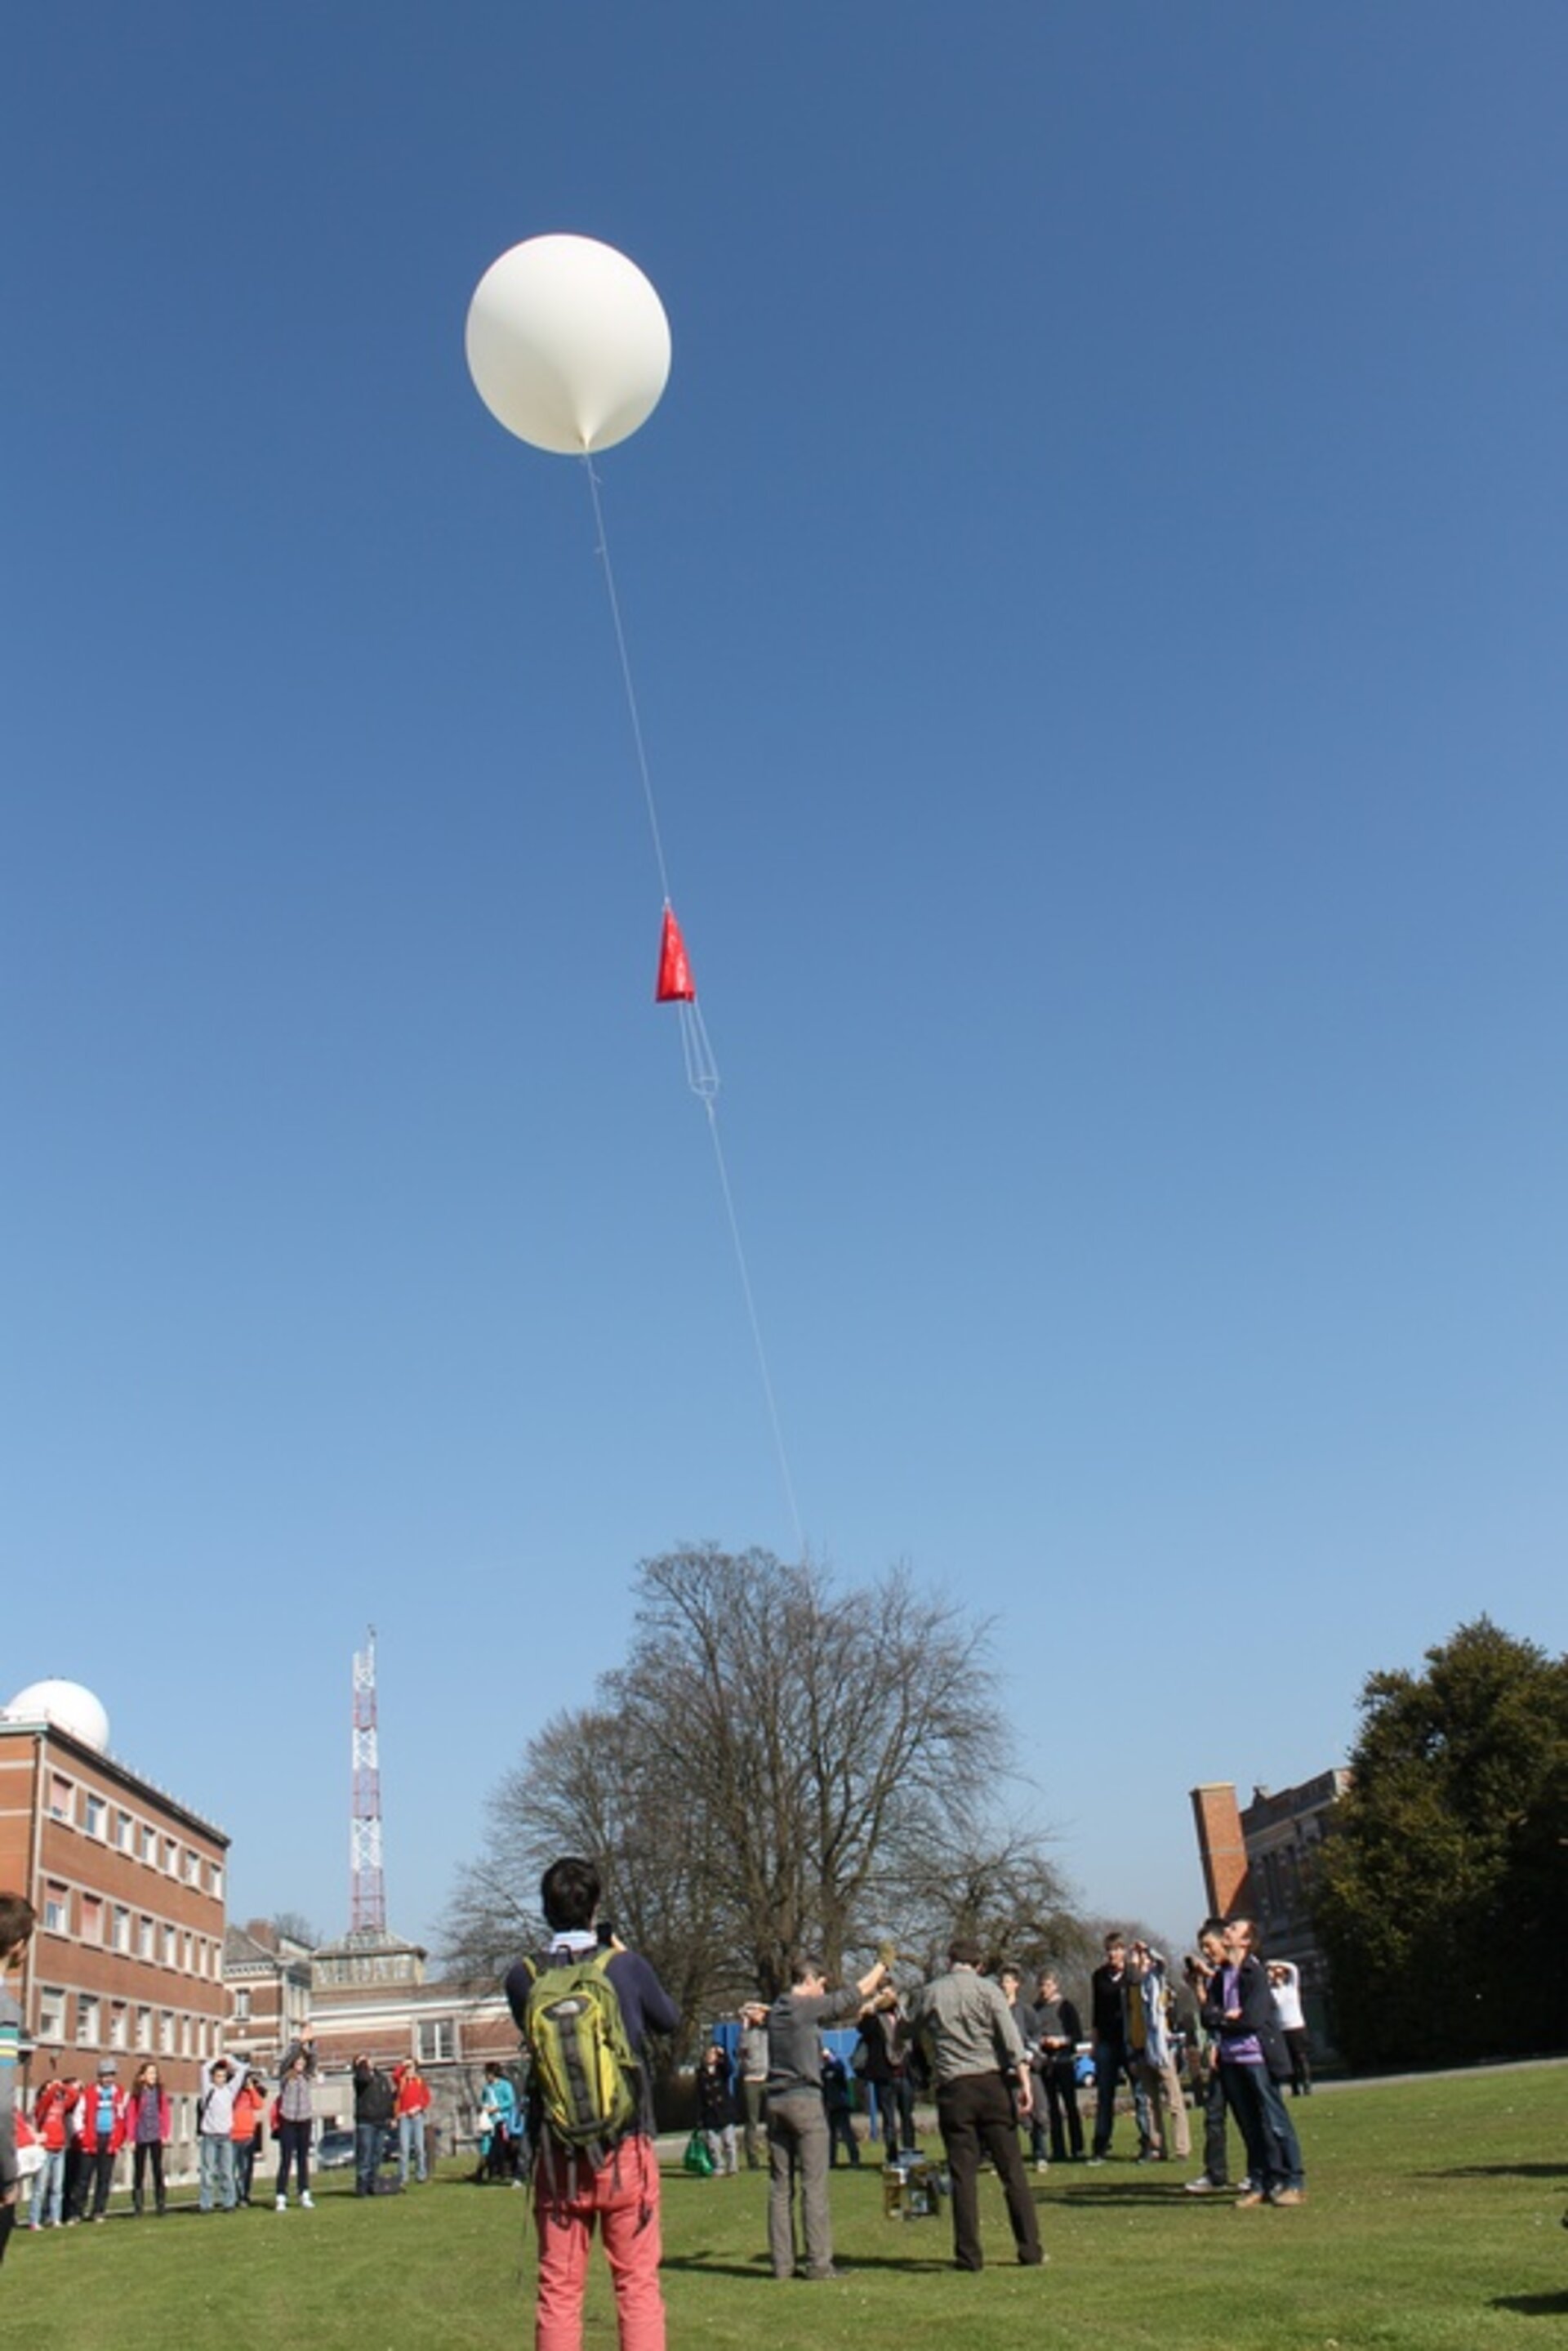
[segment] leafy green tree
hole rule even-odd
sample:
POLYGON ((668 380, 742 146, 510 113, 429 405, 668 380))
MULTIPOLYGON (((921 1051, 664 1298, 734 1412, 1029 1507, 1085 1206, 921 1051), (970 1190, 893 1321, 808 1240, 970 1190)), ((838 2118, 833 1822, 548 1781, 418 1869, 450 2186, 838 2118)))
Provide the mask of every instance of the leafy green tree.
POLYGON ((1427 1671, 1373 1673, 1361 1695, 1362 1730, 1351 1761, 1352 1782, 1324 1847, 1314 1893, 1314 1914, 1332 1971, 1337 2041, 1352 2064, 1422 2064, 1559 2048, 1568 2035, 1562 1957, 1568 1916, 1568 1661, 1508 1635, 1483 1616, 1427 1652, 1427 1671))

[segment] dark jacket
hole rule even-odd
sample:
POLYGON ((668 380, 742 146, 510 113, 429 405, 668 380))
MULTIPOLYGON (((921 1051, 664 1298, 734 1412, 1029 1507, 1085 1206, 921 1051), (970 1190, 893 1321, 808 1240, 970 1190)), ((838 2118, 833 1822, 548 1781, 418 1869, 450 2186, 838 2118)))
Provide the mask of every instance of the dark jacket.
POLYGON ((1279 2026, 1264 1966, 1255 1956, 1249 1956, 1237 1972, 1235 1996, 1241 2022, 1228 2022, 1224 2001, 1224 1967, 1217 1968, 1210 1979, 1201 2007, 1202 2024, 1220 2042, 1220 2055, 1224 2059, 1223 2039, 1256 2035, 1272 2078, 1288 2081, 1293 2068, 1279 2026))
POLYGON ((391 2124, 395 2110, 395 2092, 389 2076, 380 2069, 361 2060, 353 2068, 356 2126, 391 2124))
POLYGON ((696 2088, 699 2120, 704 2130, 721 2130, 732 2124, 735 2119, 728 2060, 719 2066, 699 2065, 696 2075, 696 2088))
MULTIPOLYGON (((631 2051, 638 2066, 639 2120, 631 2128, 651 2137, 654 2127, 652 2080, 646 2047, 647 2033, 672 2034, 680 2029, 680 2014, 664 1990, 650 1962, 639 1952, 617 1949, 605 1964, 605 1977, 616 1991, 631 2051)), ((558 1945, 535 1958, 515 1961, 504 1980, 504 1991, 518 2030, 524 2030, 529 1992, 539 1973, 556 1964, 566 1964, 573 1958, 585 1964, 595 1958, 594 1946, 573 1952, 558 1945)), ((539 2089, 530 2074, 528 2115, 530 2136, 537 2140, 541 2117, 539 2089)))
POLYGON ((1091 2008, 1093 2033, 1096 2039, 1118 2047, 1125 2045, 1126 2034, 1122 1991, 1127 1980, 1126 1970, 1114 1971, 1107 1963, 1094 1970, 1091 1980, 1091 2008))

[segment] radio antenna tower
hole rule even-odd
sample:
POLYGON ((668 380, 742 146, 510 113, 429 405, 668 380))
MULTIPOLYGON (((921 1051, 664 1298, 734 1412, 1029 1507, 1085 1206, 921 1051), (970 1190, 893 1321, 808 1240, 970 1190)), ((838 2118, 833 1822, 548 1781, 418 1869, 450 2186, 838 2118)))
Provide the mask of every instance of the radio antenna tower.
POLYGON ((382 1855, 382 1828, 378 1745, 375 1627, 369 1627, 366 1646, 353 1659, 351 1865, 351 1935, 370 1938, 386 1935, 386 1916, 382 1855))

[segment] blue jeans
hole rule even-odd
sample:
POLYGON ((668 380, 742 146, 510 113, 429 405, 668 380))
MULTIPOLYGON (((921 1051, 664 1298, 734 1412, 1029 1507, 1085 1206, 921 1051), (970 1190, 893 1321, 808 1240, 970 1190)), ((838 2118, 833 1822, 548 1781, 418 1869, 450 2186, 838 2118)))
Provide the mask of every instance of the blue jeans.
POLYGON ((1281 2189, 1300 2189, 1303 2184, 1303 2164, 1295 2131, 1278 2085, 1271 2078, 1266 2064, 1222 2063, 1220 2069, 1227 2098, 1247 2147, 1250 2177, 1254 2187, 1269 2195, 1281 2189))
POLYGON ((1125 2048, 1100 2042, 1095 2049, 1096 2110, 1092 2153, 1101 2158, 1109 2151, 1114 2126, 1116 2095, 1120 2080, 1127 2077, 1132 2088, 1135 2119, 1142 2149, 1152 2145, 1151 2121, 1147 2094, 1130 2069, 1125 2048))
POLYGON ((45 2150, 44 2164, 35 2175, 32 2187, 29 2216, 31 2227, 57 2226, 61 2222, 64 2185, 65 2149, 45 2150))
POLYGON ((213 2209, 214 2196, 224 2210, 234 2210, 236 2202, 234 2141, 226 2133, 222 2136, 202 2135, 199 2141, 199 2209, 204 2212, 213 2209))
POLYGON ((894 2081, 862 2077, 861 2085, 868 2123, 868 2139, 873 2142, 879 2136, 888 2155, 895 2153, 898 2147, 899 2121, 898 2091, 894 2081))
POLYGON ((384 2123, 357 2123, 355 2128, 356 2194, 366 2195, 374 2193, 386 2132, 384 2123))
POLYGON ((427 2179, 425 2131, 425 2112, 421 2111, 400 2115, 398 2120, 400 2177, 403 2186, 408 2184, 411 2156, 414 2162, 417 2180, 422 2184, 427 2179))

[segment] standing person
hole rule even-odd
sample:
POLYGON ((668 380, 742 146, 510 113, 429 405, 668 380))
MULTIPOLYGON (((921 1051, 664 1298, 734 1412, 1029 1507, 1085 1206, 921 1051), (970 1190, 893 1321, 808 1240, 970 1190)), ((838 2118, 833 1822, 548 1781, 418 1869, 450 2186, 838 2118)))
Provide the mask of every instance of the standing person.
POLYGON ((44 2085, 35 2101, 32 2118, 36 2137, 45 2153, 43 2164, 34 2178, 29 2215, 31 2230, 59 2226, 64 2216, 65 2168, 70 2095, 65 2080, 57 2078, 44 2085))
POLYGON ((374 2195, 394 2111, 394 2091, 389 2076, 366 2052, 354 2056, 351 2069, 355 2100, 355 2141, 356 2196, 363 2197, 374 2195))
POLYGON ((234 2096, 233 2129, 236 2200, 241 2207, 251 2207, 254 2168, 262 2139, 262 2130, 266 2106, 266 2085, 261 2073, 247 2069, 239 2079, 234 2096))
POLYGON ((1124 2075, 1131 2083, 1141 2151, 1147 2151, 1150 2143, 1147 2094, 1130 2069, 1127 2046, 1123 1989, 1126 1977, 1127 1943, 1121 1929, 1112 1929, 1104 1937, 1105 1962, 1094 1970, 1091 1980, 1091 2030, 1096 2095, 1096 2105, 1091 2163, 1101 2164, 1109 2153, 1114 2130, 1116 2091, 1124 2075))
POLYGON ((1062 1996, 1057 1977, 1048 1970, 1039 1977, 1033 2017, 1034 2065, 1036 2095, 1031 2118, 1033 2153, 1037 2168, 1044 2168, 1044 2141, 1041 2105, 1048 2115, 1051 2160, 1084 2159, 1083 2126, 1077 2102, 1076 2045, 1083 2033, 1075 2003, 1062 1996))
POLYGON ((938 2118, 951 2176, 955 2267, 977 2273, 984 2266, 978 2209, 978 2177, 982 2148, 989 2154, 1002 2184, 1019 2263, 1036 2266, 1044 2260, 1035 2211, 1018 2139, 1018 2122, 1031 2114, 1032 2095, 1028 2053, 1002 1988, 981 1974, 981 1947, 964 1938, 949 1946, 949 1971, 919 1989, 910 2004, 909 2030, 924 2037, 936 2079, 938 2118))
POLYGON ((275 2133, 278 2152, 275 2208, 279 2213, 286 2210, 290 2171, 295 2172, 300 2209, 313 2210, 309 2168, 314 2117, 315 2044, 308 2041, 293 2044, 285 2058, 275 2105, 275 2133))
POLYGON ((880 1958, 859 1981, 828 1993, 825 1964, 816 1954, 805 1950, 793 1958, 790 1986, 765 2011, 769 2053, 767 2088, 770 2167, 769 2246, 774 2277, 783 2280, 799 2273, 811 2280, 831 2279, 835 2274, 826 2182, 830 2137, 823 2095, 821 2027, 851 2017, 888 1980, 888 1968, 880 1958), (804 2267, 797 2273, 794 2210, 797 2182, 805 2244, 804 2267))
POLYGON ((143 2212, 146 2174, 151 2168, 156 2212, 161 2216, 166 2211, 164 2151, 171 2134, 171 2105, 155 2062, 143 2063, 134 2075, 129 2099, 126 2136, 132 2149, 132 2210, 137 2216, 143 2212))
POLYGON ((884 1999, 866 2004, 857 2019, 859 2045, 854 2067, 866 2091, 868 2120, 874 2137, 879 2123, 887 2161, 898 2152, 899 2131, 898 2074, 901 2068, 894 2054, 895 2016, 884 1999))
POLYGON ((652 2141, 654 2116, 647 2035, 677 2032, 680 2016, 648 1960, 612 1938, 607 1949, 598 1945, 599 1873, 590 1861, 563 1855, 545 1872, 540 1902, 552 1943, 537 1960, 519 1959, 504 1980, 508 2001, 530 2047, 529 2136, 535 2152, 534 2179, 539 2252, 535 2351, 580 2351, 588 2253, 596 2225, 600 2230, 614 2288, 619 2351, 664 2351, 666 2322, 659 2273, 661 2252, 659 2175, 652 2141), (616 2103, 625 2118, 602 2137, 581 2139, 589 2119, 566 2108, 558 2062, 577 2021, 614 2069, 616 2103), (569 1999, 555 2000, 553 1987, 569 1982, 583 1987, 576 2019, 569 1999))
POLYGON ((238 2085, 232 2064, 221 2056, 205 2068, 205 2087, 198 2106, 199 2209, 203 2214, 213 2210, 215 2201, 225 2212, 234 2210, 236 2203, 234 2133, 234 2104, 238 2085))
POLYGON ((836 2168, 839 2146, 844 2146, 852 2168, 860 2168, 860 2149, 853 2124, 854 2094, 847 2067, 828 2043, 823 2043, 820 2054, 823 2104, 828 2127, 830 2168, 836 2168))
POLYGON ((499 2063, 487 2062, 481 2101, 479 2133, 479 2165, 474 2178, 479 2181, 506 2178, 513 2172, 513 2145, 516 2118, 516 2102, 514 2086, 499 2063))
POLYGON ((21 2184, 15 2129, 16 2072, 19 2054, 22 2016, 19 2004, 6 1987, 5 1979, 13 1966, 19 1964, 36 1923, 33 1906, 22 1894, 0 1891, 0 2262, 16 2223, 21 2184))
POLYGON ((1310 2044, 1301 1994, 1299 1968, 1292 1961, 1268 1961, 1267 1975, 1280 2030, 1291 2062, 1290 2085, 1293 2097, 1313 2094, 1310 2061, 1310 2044))
POLYGON ((1185 2094, 1177 2071, 1169 2022, 1170 2005, 1165 1959, 1146 1942, 1134 1941, 1124 1982, 1126 2043, 1135 2085, 1141 2084, 1147 2105, 1147 2145, 1138 2160, 1163 2161, 1170 2151, 1185 2161, 1191 2152, 1185 2094))
POLYGON ((1196 2178, 1185 2183, 1186 2192, 1192 2194, 1223 2192, 1229 2186, 1226 2092, 1220 2067, 1218 2038, 1204 2019, 1210 1984, 1225 1959, 1223 1923, 1211 1916, 1199 1930, 1199 1952, 1186 1956, 1183 1971, 1197 2008, 1204 2116, 1204 2167, 1196 2178))
POLYGON ((79 2176, 78 2218, 85 2218, 89 2187, 92 2199, 91 2220, 100 2224, 106 2216, 117 2156, 125 2140, 127 2094, 118 2082, 116 2062, 109 2058, 99 2064, 95 2085, 84 2094, 81 2114, 81 2140, 83 2161, 79 2176))
POLYGON ((394 2069, 394 2103, 398 2131, 400 2178, 404 2187, 408 2186, 411 2164, 418 2182, 423 2185, 427 2181, 426 2116, 432 2099, 430 2087, 416 2061, 409 2059, 394 2069))
POLYGON ((699 2122, 712 2161, 714 2175, 735 2176, 738 2170, 737 2137, 730 2063, 722 2043, 713 2040, 705 2050, 696 2080, 699 2122))
POLYGON ((894 2092, 898 2106, 900 2148, 906 2152, 916 2152, 919 2145, 916 2126, 916 2084, 911 2051, 899 2035, 903 2014, 898 1998, 890 1990, 885 1996, 884 2022, 889 2036, 895 2078, 894 2092))
POLYGON ((1237 2203, 1242 2206, 1299 2206, 1305 2199, 1300 2145, 1272 2073, 1288 2074, 1288 2060, 1276 2023, 1266 1973, 1256 1954, 1254 1923, 1243 1917, 1230 1921, 1224 1934, 1224 1960, 1210 1985, 1203 2019, 1218 2038, 1220 2077, 1248 2150, 1250 2179, 1237 2203))
POLYGON ((79 2214, 84 2191, 82 2178, 85 2162, 81 2137, 86 2094, 85 2085, 76 2074, 64 2074, 58 2078, 63 2095, 61 2112, 65 2140, 61 2211, 64 2225, 73 2226, 79 2214))
POLYGON ((761 2140, 768 2062, 768 2042, 764 2011, 761 2022, 751 2007, 741 2009, 739 2058, 743 2120, 743 2146, 748 2170, 761 2168, 761 2140))

